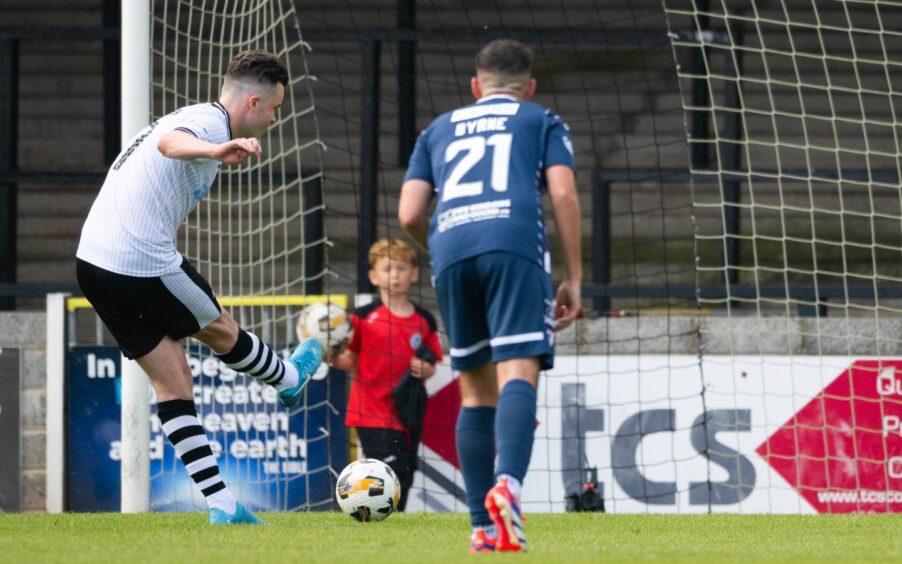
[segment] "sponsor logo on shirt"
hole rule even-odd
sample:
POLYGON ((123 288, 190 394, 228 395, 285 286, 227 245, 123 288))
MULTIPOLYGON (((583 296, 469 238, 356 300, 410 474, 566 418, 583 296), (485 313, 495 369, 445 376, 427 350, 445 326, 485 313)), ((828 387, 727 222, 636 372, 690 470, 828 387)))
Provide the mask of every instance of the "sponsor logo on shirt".
POLYGON ((468 224, 473 222, 498 219, 509 219, 511 211, 511 199, 504 199, 459 206, 443 212, 438 216, 438 231, 441 233, 458 226, 468 224))
POLYGON ((520 104, 515 101, 510 103, 506 103, 479 105, 462 108, 455 110, 452 114, 450 120, 453 123, 470 120, 488 115, 505 115, 509 116, 517 114, 520 104))
POLYGON ((194 195, 195 199, 199 201, 204 198, 207 193, 209 189, 209 186, 201 185, 194 191, 194 195))

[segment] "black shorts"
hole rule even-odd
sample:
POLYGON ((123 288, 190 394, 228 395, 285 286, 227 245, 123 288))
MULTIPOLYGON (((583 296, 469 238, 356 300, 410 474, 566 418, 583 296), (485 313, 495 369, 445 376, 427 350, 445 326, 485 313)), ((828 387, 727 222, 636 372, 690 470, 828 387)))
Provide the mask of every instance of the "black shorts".
POLYGON ((409 436, 406 432, 393 429, 383 428, 357 427, 357 432, 365 457, 378 459, 390 466, 398 478, 402 490, 398 508, 401 512, 405 509, 409 490, 412 485, 414 474, 418 465, 417 451, 419 444, 418 437, 409 436))
POLYGON ((124 355, 130 359, 140 358, 154 349, 166 335, 178 341, 196 333, 219 317, 222 310, 209 285, 187 260, 183 261, 179 271, 158 277, 135 277, 112 273, 77 258, 76 273, 79 286, 117 342, 124 355))

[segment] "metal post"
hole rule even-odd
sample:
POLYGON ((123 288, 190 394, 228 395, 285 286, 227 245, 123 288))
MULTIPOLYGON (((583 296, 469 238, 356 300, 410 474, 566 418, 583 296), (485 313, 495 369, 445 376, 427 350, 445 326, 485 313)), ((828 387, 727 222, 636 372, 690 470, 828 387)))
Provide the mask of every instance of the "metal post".
POLYGON ((99 315, 98 316, 95 311, 94 318, 95 345, 100 346, 104 345, 105 338, 104 337, 104 325, 99 315))
POLYGON ((358 218, 358 237, 359 245, 357 274, 358 280, 358 292, 365 293, 372 291, 369 282, 367 252, 376 239, 378 154, 379 102, 380 41, 368 40, 362 44, 362 89, 361 148, 360 167, 361 171, 358 218))
MULTIPOLYGON (((16 283, 17 254, 16 245, 17 219, 17 185, 9 176, 17 171, 18 163, 18 129, 19 39, 11 38, 0 41, 0 126, 0 193, 0 259, 0 283, 16 283)), ((15 301, 13 297, 0 297, 0 310, 9 310, 14 308, 15 301)))
POLYGON ((46 373, 47 381, 46 404, 46 509, 48 513, 61 513, 66 510, 66 434, 65 411, 66 379, 66 312, 67 293, 47 294, 46 307, 46 373))
POLYGON ((67 343, 70 348, 77 345, 77 310, 72 311, 66 310, 66 323, 67 343))
MULTIPOLYGON (((122 383, 121 432, 121 512, 126 513, 144 512, 149 511, 149 490, 150 388, 147 376, 136 362, 127 360, 123 355, 121 362, 122 383)), ((125 146, 135 134, 148 125, 150 116, 150 0, 122 0, 122 26, 121 82, 122 100, 121 146, 125 146)))
MULTIPOLYGON (((406 167, 417 137, 416 122, 416 102, 415 63, 416 43, 412 41, 400 41, 398 45, 398 93, 399 115, 398 128, 399 132, 398 147, 398 166, 406 167)), ((400 0, 398 4, 398 29, 415 30, 415 0, 400 0)))
POLYGON ((122 356, 121 361, 121 471, 121 513, 141 513, 149 511, 150 503, 149 449, 150 443, 150 383, 147 376, 137 362, 122 356))
MULTIPOLYGON (((109 165, 113 163, 121 148, 122 144, 120 138, 121 116, 121 107, 120 82, 121 78, 120 41, 115 38, 106 38, 103 42, 103 70, 104 128, 104 162, 109 165)), ((103 7, 103 26, 105 30, 116 29, 120 26, 120 0, 104 0, 103 7)))
MULTIPOLYGON (((741 189, 741 178, 738 174, 741 163, 741 142, 743 135, 741 111, 742 107, 739 91, 739 80, 742 70, 742 51, 735 49, 726 54, 726 75, 733 80, 726 80, 725 97, 724 140, 721 144, 720 152, 723 160, 722 169, 725 174, 722 179, 726 248, 725 266, 726 270, 726 283, 731 286, 740 282, 738 266, 741 264, 740 248, 741 219, 740 215, 741 189)), ((734 41, 741 45, 741 35, 733 34, 734 41)))
POLYGON ((304 277, 303 290, 305 295, 323 294, 323 277, 325 266, 325 248, 323 214, 323 199, 321 177, 317 177, 302 184, 302 202, 304 213, 304 241, 305 245, 304 262, 304 277))
MULTIPOLYGON (((597 287, 607 287, 610 283, 611 242, 611 217, 610 194, 610 183, 596 174, 592 194, 592 276, 593 284, 597 287)), ((611 310, 611 301, 609 297, 595 297, 593 301, 593 307, 596 312, 603 315, 609 314, 611 310)))
MULTIPOLYGON (((705 109, 697 110, 692 111, 691 122, 691 137, 690 141, 691 161, 693 169, 699 169, 706 168, 709 164, 709 111, 705 109)), ((709 87, 707 78, 694 78, 692 82, 692 105, 696 108, 708 108, 710 104, 709 87)), ((708 76, 705 47, 701 46, 694 51, 691 60, 691 72, 693 76, 708 76)), ((709 29, 709 19, 706 14, 709 8, 709 0, 697 0, 698 12, 698 42, 703 45, 705 32, 709 29)))
POLYGON ((120 149, 124 148, 137 133, 150 124, 150 43, 149 0, 122 0, 121 63, 121 90, 122 104, 121 111, 120 149))

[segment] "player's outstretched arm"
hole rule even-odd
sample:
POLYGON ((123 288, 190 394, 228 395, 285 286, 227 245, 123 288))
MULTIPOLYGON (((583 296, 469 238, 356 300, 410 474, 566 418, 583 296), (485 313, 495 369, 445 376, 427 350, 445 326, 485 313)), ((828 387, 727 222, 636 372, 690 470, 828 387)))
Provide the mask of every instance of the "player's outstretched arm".
POLYGON ((157 145, 158 150, 165 157, 182 160, 190 160, 200 158, 214 159, 230 165, 239 164, 245 161, 250 156, 258 156, 262 154, 262 148, 257 138, 236 138, 221 144, 211 143, 200 139, 189 133, 179 130, 174 130, 162 136, 157 145))
POLYGON ((569 166, 559 165, 550 167, 546 171, 546 180, 555 218, 555 223, 563 254, 565 269, 565 277, 558 289, 556 297, 556 329, 562 329, 568 326, 582 314, 581 301, 581 287, 582 279, 580 209, 573 170, 569 166))
POLYGON ((433 193, 433 186, 424 180, 412 179, 403 183, 401 191, 398 214, 400 224, 407 234, 424 249, 428 249, 428 234, 429 222, 427 214, 427 208, 433 193))

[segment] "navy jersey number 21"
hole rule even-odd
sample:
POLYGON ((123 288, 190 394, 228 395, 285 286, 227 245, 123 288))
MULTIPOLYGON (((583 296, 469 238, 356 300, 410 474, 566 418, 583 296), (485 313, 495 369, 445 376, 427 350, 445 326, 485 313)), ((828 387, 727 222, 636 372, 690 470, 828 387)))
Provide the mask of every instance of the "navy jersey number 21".
POLYGON ((434 276, 439 276, 444 268, 457 261, 491 251, 503 251, 517 254, 547 268, 547 242, 540 198, 545 190, 544 169, 556 165, 573 166, 573 153, 567 127, 560 117, 539 105, 505 96, 491 96, 437 118, 421 135, 412 154, 405 181, 413 179, 423 180, 435 187, 438 199, 429 230, 429 244, 434 276))

